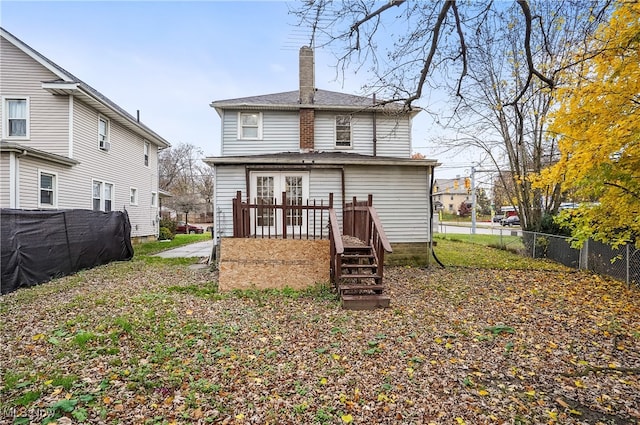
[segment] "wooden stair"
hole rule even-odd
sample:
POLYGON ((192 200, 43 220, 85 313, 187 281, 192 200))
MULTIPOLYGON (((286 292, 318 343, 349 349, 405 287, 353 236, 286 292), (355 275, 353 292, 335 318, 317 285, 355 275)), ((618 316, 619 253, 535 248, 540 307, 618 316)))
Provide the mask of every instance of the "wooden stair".
POLYGON ((382 282, 382 265, 377 264, 375 251, 372 245, 345 245, 343 253, 340 258, 340 272, 337 287, 343 308, 354 310, 366 310, 389 307, 390 297, 384 293, 385 287, 382 282))

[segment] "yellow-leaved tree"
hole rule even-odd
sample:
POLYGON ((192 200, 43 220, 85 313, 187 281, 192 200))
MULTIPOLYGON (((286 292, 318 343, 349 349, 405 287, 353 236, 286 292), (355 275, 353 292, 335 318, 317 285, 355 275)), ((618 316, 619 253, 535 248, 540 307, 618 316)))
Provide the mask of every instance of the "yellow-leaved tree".
POLYGON ((572 193, 574 197, 585 201, 578 210, 567 210, 560 214, 558 223, 572 230, 572 234, 579 245, 590 237, 617 246, 632 242, 640 248, 640 2, 619 1, 608 25, 601 26, 582 54, 589 58, 571 80, 571 84, 558 88, 558 109, 552 116, 551 131, 557 133, 561 157, 555 165, 543 171, 537 184, 542 185, 561 181, 563 191, 572 193))

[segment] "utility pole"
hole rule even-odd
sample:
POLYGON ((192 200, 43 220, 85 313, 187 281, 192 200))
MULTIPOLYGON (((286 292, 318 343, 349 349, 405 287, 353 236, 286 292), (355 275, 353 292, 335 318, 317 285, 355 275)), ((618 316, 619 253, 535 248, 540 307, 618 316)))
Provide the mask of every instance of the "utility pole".
POLYGON ((472 225, 471 230, 472 234, 476 234, 476 202, 475 179, 475 166, 471 166, 471 185, 472 207, 472 225))

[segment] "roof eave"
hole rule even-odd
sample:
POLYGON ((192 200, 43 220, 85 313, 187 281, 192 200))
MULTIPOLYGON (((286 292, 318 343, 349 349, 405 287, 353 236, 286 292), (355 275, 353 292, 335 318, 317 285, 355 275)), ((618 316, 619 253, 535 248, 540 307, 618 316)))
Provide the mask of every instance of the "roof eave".
POLYGON ((242 165, 298 165, 315 166, 338 165, 373 165, 419 167, 436 167, 440 165, 437 160, 427 159, 416 160, 412 159, 392 158, 387 157, 383 158, 377 157, 361 158, 363 157, 353 158, 267 158, 258 156, 244 156, 240 157, 207 157, 202 160, 211 166, 221 165, 225 166, 242 165))
POLYGON ((0 151, 5 152, 12 152, 17 153, 21 156, 28 156, 44 160, 50 162, 70 167, 79 164, 80 162, 74 159, 60 155, 54 154, 30 147, 22 145, 18 143, 3 141, 0 145, 0 151))

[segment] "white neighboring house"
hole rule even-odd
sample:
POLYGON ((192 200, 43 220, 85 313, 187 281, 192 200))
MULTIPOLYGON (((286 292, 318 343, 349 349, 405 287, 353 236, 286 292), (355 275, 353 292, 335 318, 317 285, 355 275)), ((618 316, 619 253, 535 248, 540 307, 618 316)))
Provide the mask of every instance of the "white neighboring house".
POLYGON ((158 233, 159 200, 158 173, 158 151, 171 146, 167 141, 103 95, 42 55, 4 29, 1 30, 0 60, 1 133, 0 146, 0 207, 20 209, 90 209, 104 211, 127 210, 132 227, 131 237, 135 239, 154 238, 158 233))
POLYGON ((315 88, 313 49, 305 47, 300 49, 299 89, 294 91, 235 99, 215 101, 210 104, 221 118, 221 156, 205 158, 205 162, 214 167, 214 193, 215 239, 233 236, 232 201, 238 191, 254 200, 265 194, 279 198, 283 191, 298 204, 310 200, 328 201, 329 192, 334 194, 334 204, 341 221, 341 207, 355 196, 360 200, 366 200, 368 194, 373 194, 373 204, 396 254, 398 244, 414 244, 419 251, 426 252, 425 247, 431 238, 430 223, 430 185, 436 160, 411 159, 411 118, 421 110, 404 111, 398 104, 375 105, 374 99, 315 88))

